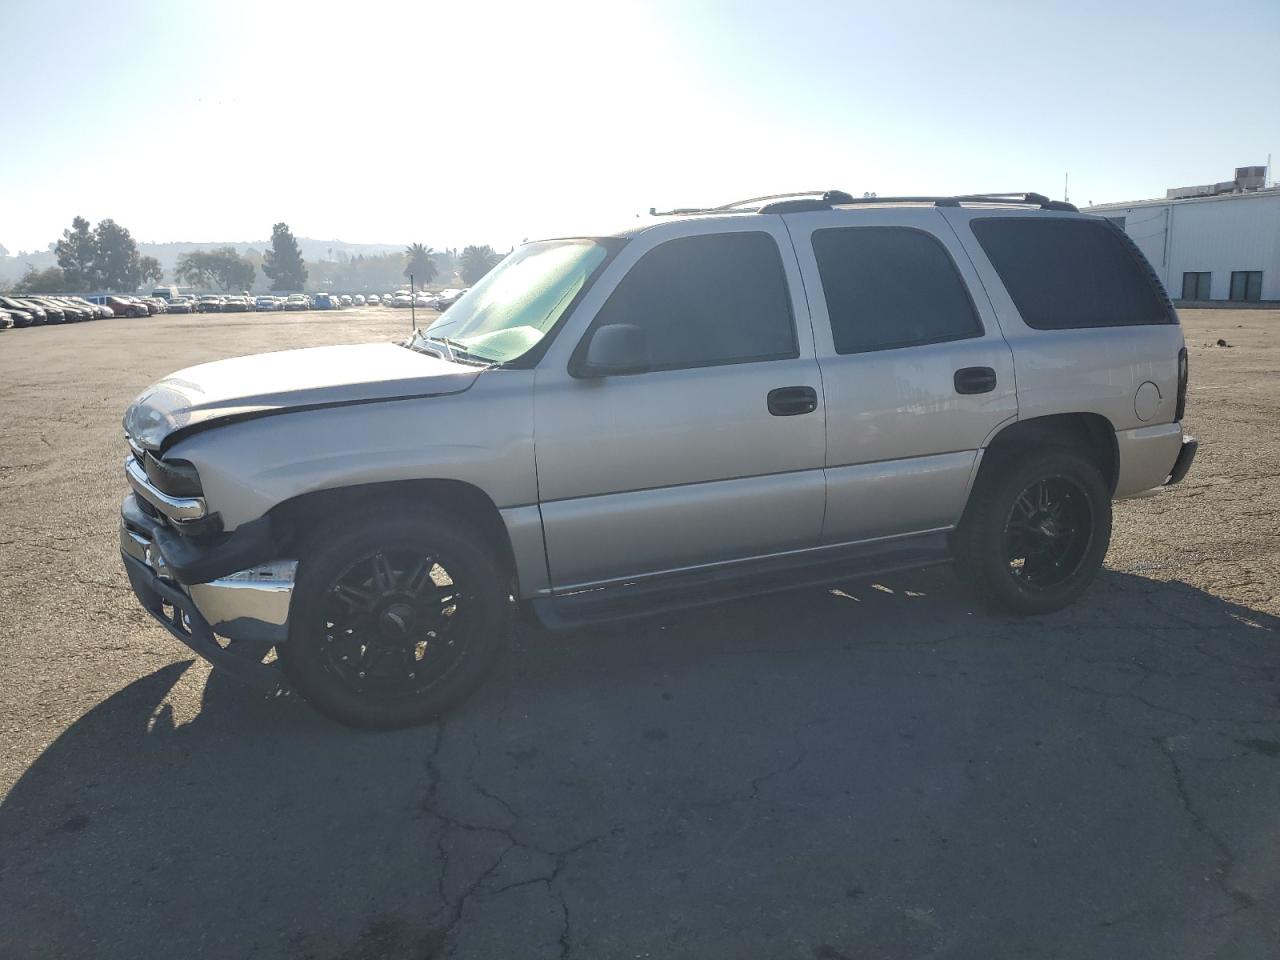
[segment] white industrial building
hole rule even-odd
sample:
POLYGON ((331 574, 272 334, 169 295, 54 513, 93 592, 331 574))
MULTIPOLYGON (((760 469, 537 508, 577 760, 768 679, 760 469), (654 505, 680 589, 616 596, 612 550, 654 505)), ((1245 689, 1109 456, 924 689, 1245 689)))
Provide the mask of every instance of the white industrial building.
POLYGON ((1166 198, 1083 207, 1083 212, 1106 217, 1124 229, 1145 254, 1175 301, 1280 301, 1280 187, 1265 187, 1266 167, 1239 167, 1233 180, 1210 185, 1169 189, 1166 198))

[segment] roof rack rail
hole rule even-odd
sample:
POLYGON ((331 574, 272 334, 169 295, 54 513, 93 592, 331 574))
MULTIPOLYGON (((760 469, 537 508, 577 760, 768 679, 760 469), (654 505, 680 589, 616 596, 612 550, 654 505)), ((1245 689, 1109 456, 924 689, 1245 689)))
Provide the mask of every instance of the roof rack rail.
POLYGON ((946 196, 866 196, 859 198, 840 190, 786 192, 784 193, 751 198, 713 207, 678 208, 666 211, 650 208, 650 215, 657 216, 748 212, 751 205, 758 204, 754 212, 768 214, 827 210, 837 205, 866 205, 886 203, 930 203, 936 206, 954 207, 964 203, 985 203, 1021 205, 1032 205, 1048 210, 1078 212, 1078 208, 1070 202, 1053 200, 1041 194, 1032 192, 980 193, 946 196))
POLYGON ((650 216, 663 216, 728 213, 756 212, 742 209, 753 204, 763 205, 783 201, 792 201, 796 198, 821 198, 830 202, 845 202, 836 198, 849 197, 844 191, 832 190, 813 190, 809 191, 795 191, 749 198, 717 206, 676 208, 660 212, 654 206, 649 209, 650 216))
POLYGON ((793 200, 767 204, 759 208, 759 213, 774 213, 797 212, 801 209, 827 209, 835 205, 866 205, 886 203, 931 203, 936 206, 954 207, 964 203, 984 203, 1038 206, 1042 209, 1071 212, 1078 212, 1078 207, 1065 201, 1055 201, 1041 194, 1032 192, 980 193, 946 196, 915 196, 853 197, 841 191, 830 191, 819 201, 802 201, 807 205, 801 208, 793 200))
POLYGON ((767 201, 781 201, 796 198, 808 198, 817 197, 834 202, 834 197, 845 197, 850 196, 843 191, 833 190, 814 190, 812 191, 797 191, 750 198, 723 205, 714 209, 727 211, 757 203, 763 203, 767 201))
POLYGON ((741 212, 746 212, 738 209, 750 204, 796 197, 809 197, 823 194, 825 191, 798 191, 750 198, 717 206, 675 208, 661 212, 654 207, 649 208, 649 215, 654 216, 661 216, 741 212))

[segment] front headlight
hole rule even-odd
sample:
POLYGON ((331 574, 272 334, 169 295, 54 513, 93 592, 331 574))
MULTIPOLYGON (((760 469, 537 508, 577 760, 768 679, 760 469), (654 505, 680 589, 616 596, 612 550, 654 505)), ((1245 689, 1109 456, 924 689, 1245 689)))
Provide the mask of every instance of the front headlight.
POLYGON ((146 390, 129 405, 123 419, 123 426, 127 436, 140 447, 153 450, 159 448, 165 438, 175 430, 185 425, 189 418, 187 399, 179 393, 158 384, 146 390))

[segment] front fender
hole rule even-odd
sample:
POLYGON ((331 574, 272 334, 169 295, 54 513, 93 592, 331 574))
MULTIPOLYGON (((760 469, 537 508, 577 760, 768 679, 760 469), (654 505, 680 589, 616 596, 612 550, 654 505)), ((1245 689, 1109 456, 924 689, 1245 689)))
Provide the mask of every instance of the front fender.
POLYGON ((533 446, 532 371, 515 370, 484 373, 466 393, 291 412, 214 427, 177 442, 165 455, 191 462, 197 468, 209 510, 220 514, 225 531, 260 517, 277 504, 307 493, 365 484, 424 479, 458 480, 481 489, 499 509, 537 504, 537 488, 533 446))

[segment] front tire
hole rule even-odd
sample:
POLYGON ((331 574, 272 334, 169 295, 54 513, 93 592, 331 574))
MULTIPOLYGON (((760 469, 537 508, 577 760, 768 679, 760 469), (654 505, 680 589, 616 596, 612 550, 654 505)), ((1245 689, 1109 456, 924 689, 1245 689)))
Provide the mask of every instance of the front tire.
POLYGON ((303 551, 291 606, 289 640, 278 649, 284 672, 298 691, 317 711, 347 726, 368 729, 396 729, 426 722, 456 707, 479 686, 505 647, 511 624, 510 579, 495 553, 475 531, 444 514, 416 512, 408 505, 401 511, 354 519, 333 532, 312 536, 303 551))
POLYGON ((1112 523, 1110 492, 1095 464, 1067 449, 1043 449, 1015 459, 1009 458, 985 464, 954 540, 958 572, 984 602, 1018 615, 1039 615, 1060 609, 1081 597, 1101 567, 1109 545, 1112 523))

